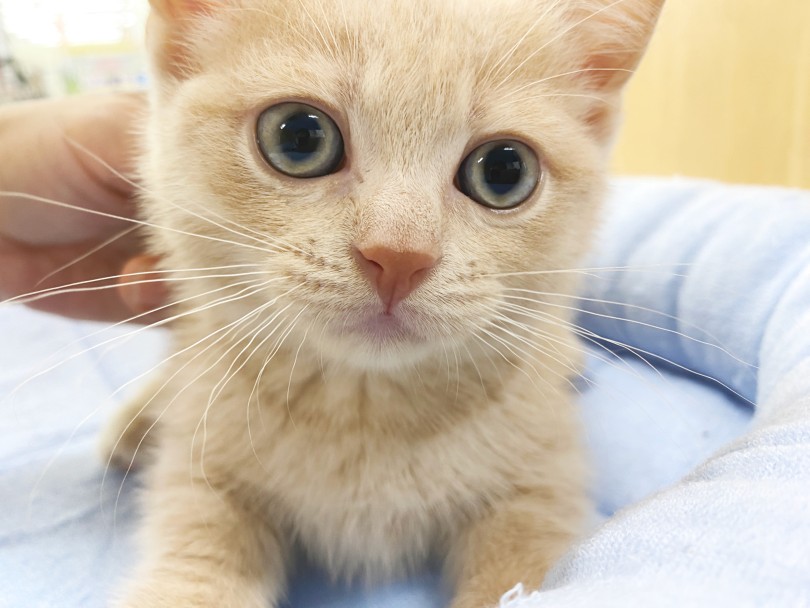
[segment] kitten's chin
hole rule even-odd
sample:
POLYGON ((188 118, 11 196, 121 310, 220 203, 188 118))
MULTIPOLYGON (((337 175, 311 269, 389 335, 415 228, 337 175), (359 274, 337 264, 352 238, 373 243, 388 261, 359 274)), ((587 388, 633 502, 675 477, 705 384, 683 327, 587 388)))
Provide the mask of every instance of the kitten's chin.
POLYGON ((327 355, 353 367, 368 370, 393 370, 405 367, 411 367, 433 355, 440 346, 435 337, 431 337, 421 328, 417 328, 412 320, 397 314, 387 314, 380 312, 371 312, 353 316, 342 323, 333 323, 323 335, 322 347, 327 355))

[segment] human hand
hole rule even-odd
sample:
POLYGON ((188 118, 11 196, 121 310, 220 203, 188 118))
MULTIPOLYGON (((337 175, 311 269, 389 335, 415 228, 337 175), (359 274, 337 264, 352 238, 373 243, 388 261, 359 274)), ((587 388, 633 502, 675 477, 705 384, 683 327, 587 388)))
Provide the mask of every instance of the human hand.
MULTIPOLYGON (((124 177, 131 174, 135 148, 135 127, 146 101, 141 94, 113 94, 14 104, 0 107, 0 301, 64 285, 94 280, 82 288, 101 288, 42 297, 29 303, 32 307, 76 318, 118 321, 161 307, 166 297, 163 286, 151 272, 156 260, 142 255, 136 224, 125 220, 134 216, 134 186, 124 177), (64 207, 8 194, 14 192, 59 202, 64 207)), ((141 322, 157 320, 159 313, 138 318, 141 322)))

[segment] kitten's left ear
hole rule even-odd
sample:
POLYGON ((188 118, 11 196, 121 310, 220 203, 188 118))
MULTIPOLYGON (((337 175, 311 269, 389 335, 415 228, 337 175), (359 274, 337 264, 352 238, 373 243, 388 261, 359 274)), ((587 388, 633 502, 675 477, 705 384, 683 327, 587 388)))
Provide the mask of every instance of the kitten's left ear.
POLYGON ((590 86, 606 94, 618 92, 627 82, 640 61, 651 37, 665 0, 588 0, 578 3, 569 16, 574 22, 570 33, 576 33, 585 52, 584 62, 580 59, 580 68, 590 86))
POLYGON ((184 72, 193 71, 193 61, 189 54, 189 41, 193 35, 196 22, 202 17, 215 14, 234 0, 148 0, 152 9, 147 26, 147 44, 156 66, 161 72, 180 77, 184 72))
POLYGON ((205 13, 222 7, 222 2, 215 0, 149 0, 150 5, 155 14, 166 20, 174 20, 187 18, 196 14, 205 13))

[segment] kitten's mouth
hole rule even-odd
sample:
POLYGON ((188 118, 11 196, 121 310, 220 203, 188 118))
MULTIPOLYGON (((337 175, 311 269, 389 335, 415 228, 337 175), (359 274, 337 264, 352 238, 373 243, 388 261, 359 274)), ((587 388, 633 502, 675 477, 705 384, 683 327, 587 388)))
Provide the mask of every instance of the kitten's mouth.
POLYGON ((376 342, 401 341, 405 340, 412 341, 418 338, 416 334, 403 319, 399 313, 369 312, 362 315, 354 323, 347 325, 347 330, 352 333, 361 335, 376 342))
POLYGON ((395 369, 404 364, 411 365, 423 359, 435 350, 437 335, 430 318, 417 309, 401 306, 392 313, 386 313, 378 307, 362 307, 343 315, 341 319, 334 319, 331 324, 331 331, 321 335, 332 339, 322 342, 328 353, 344 362, 350 362, 364 369, 395 369))

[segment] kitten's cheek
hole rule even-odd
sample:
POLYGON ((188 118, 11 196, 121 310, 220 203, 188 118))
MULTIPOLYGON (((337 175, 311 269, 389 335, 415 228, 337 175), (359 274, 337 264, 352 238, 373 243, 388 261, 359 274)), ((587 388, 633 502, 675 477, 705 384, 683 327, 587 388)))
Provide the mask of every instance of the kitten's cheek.
POLYGON ((165 284, 160 281, 160 274, 154 271, 159 260, 155 257, 145 256, 139 256, 128 261, 121 272, 121 277, 119 281, 119 295, 130 310, 134 313, 139 315, 145 313, 152 312, 167 305, 168 293, 165 284))

